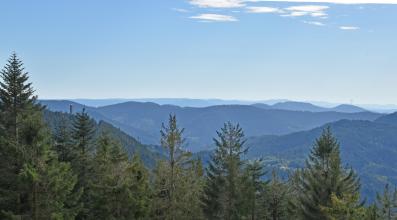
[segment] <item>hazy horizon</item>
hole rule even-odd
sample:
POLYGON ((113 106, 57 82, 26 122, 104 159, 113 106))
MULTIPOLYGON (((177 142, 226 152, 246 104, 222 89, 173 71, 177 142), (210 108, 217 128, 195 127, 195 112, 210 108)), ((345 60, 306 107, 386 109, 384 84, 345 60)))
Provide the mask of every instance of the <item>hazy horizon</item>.
POLYGON ((112 1, 72 1, 54 2, 41 0, 37 1, 25 1, 23 5, 16 1, 1 1, 0 7, 6 9, 0 15, 0 24, 7 33, 0 35, 0 66, 4 65, 14 50, 24 62, 39 97, 43 99, 85 98, 132 97, 183 97, 207 99, 213 97, 229 100, 266 100, 280 97, 289 100, 317 100, 335 103, 397 104, 397 64, 395 60, 397 48, 397 0, 354 0, 344 1, 338 0, 318 1, 280 0, 271 2, 266 0, 218 0, 122 1, 117 3, 112 1))

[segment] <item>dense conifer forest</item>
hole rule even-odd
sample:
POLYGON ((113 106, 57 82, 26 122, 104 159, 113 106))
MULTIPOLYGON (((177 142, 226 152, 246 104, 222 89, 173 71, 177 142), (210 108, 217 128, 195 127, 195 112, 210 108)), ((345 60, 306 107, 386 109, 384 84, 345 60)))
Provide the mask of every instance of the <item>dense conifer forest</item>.
POLYGON ((212 153, 208 166, 203 166, 202 161, 185 150, 184 129, 178 126, 177 115, 171 114, 160 130, 160 142, 166 156, 156 155, 140 146, 140 151, 130 151, 124 147, 129 144, 137 144, 121 134, 117 138, 106 125, 95 122, 84 110, 75 114, 50 113, 38 103, 33 86, 29 80, 29 76, 16 54, 12 54, 5 67, 1 70, 0 97, 0 219, 153 219, 176 220, 193 219, 258 220, 263 219, 280 220, 287 219, 384 220, 397 219, 397 190, 392 186, 387 185, 382 189, 377 189, 376 201, 369 203, 360 194, 360 180, 353 167, 347 167, 340 157, 340 147, 330 128, 325 129, 315 142, 303 168, 297 169, 286 177, 280 175, 277 170, 271 170, 265 166, 261 159, 247 160, 245 156, 250 150, 251 146, 247 146, 243 128, 238 124, 227 122, 218 131, 214 131, 216 150, 212 153))

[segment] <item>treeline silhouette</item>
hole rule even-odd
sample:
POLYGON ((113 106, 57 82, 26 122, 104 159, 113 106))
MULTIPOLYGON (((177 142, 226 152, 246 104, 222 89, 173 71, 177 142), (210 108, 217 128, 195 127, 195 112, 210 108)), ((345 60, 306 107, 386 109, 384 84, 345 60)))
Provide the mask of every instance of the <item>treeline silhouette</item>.
POLYGON ((203 167, 202 162, 185 149, 184 130, 178 127, 176 115, 170 115, 168 122, 161 127, 161 136, 160 143, 168 155, 157 162, 154 169, 146 168, 137 153, 130 157, 122 145, 106 132, 97 135, 95 123, 84 110, 72 117, 73 124, 59 122, 55 130, 50 130, 43 118, 44 109, 38 102, 28 76, 16 54, 12 54, 6 65, 1 71, 0 96, 0 219, 163 219, 167 220, 202 219, 249 220, 270 219, 274 220, 291 219, 333 219, 354 220, 397 219, 397 191, 386 185, 373 204, 366 204, 365 199, 360 197, 360 181, 353 169, 344 166, 340 158, 339 144, 330 129, 325 129, 322 135, 316 140, 303 168, 290 173, 288 178, 281 178, 276 170, 270 171, 266 169, 264 160, 246 160, 244 156, 250 149, 245 144, 245 138, 243 130, 239 125, 228 122, 217 132, 214 141, 216 146, 207 167, 203 167), (271 178, 264 178, 271 171, 271 178))

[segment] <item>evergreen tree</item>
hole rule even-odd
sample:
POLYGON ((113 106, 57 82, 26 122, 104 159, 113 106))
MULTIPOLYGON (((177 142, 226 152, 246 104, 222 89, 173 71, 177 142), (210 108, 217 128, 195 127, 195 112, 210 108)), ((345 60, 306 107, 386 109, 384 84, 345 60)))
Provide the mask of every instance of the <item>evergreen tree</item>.
POLYGON ((391 191, 388 184, 387 184, 384 189, 384 190, 383 194, 381 194, 377 193, 376 200, 378 215, 381 219, 388 220, 392 220, 397 219, 397 191, 396 189, 392 190, 391 191))
POLYGON ((358 220, 365 219, 366 215, 366 208, 361 205, 360 204, 359 198, 360 198, 358 193, 354 194, 350 194, 344 195, 337 197, 334 192, 331 196, 331 202, 329 206, 325 207, 321 207, 321 210, 325 213, 326 219, 333 220, 358 220))
POLYGON ((224 126, 218 133, 217 131, 218 139, 214 139, 216 148, 211 158, 211 160, 207 169, 206 184, 204 190, 204 195, 203 199, 204 207, 204 213, 208 219, 225 219, 230 220, 243 218, 244 213, 241 209, 243 200, 242 197, 242 191, 239 187, 243 180, 243 168, 246 161, 241 158, 248 150, 244 145, 245 142, 243 130, 239 125, 234 125, 228 121, 224 126))
POLYGON ((56 126, 54 134, 54 138, 55 144, 54 142, 56 152, 57 152, 60 161, 62 161, 71 162, 73 154, 73 144, 71 134, 71 129, 69 121, 64 115, 60 115, 60 120, 56 126))
POLYGON ((97 151, 93 160, 93 180, 89 191, 90 199, 90 208, 89 219, 143 219, 147 216, 149 189, 147 171, 142 165, 138 157, 134 157, 131 164, 128 159, 128 156, 121 146, 106 135, 103 135, 99 138, 97 151))
POLYGON ((270 181, 266 186, 264 194, 264 206, 266 211, 265 213, 266 219, 273 220, 283 220, 292 219, 289 215, 289 198, 290 190, 287 184, 281 180, 275 170, 272 173, 272 177, 270 181))
POLYGON ((323 210, 332 205, 331 195, 334 194, 338 199, 342 199, 342 196, 349 196, 356 195, 360 189, 359 180, 352 169, 346 169, 342 167, 340 158, 339 145, 336 139, 332 134, 328 127, 316 141, 316 142, 306 162, 306 166, 302 172, 300 178, 299 188, 300 188, 299 204, 304 219, 326 219, 326 216, 323 210))
POLYGON ((92 167, 92 160, 93 154, 95 150, 94 138, 95 130, 95 123, 84 110, 75 116, 72 127, 72 145, 73 149, 70 153, 70 161, 72 165, 73 171, 77 174, 78 180, 74 192, 81 193, 81 196, 79 202, 82 208, 76 219, 86 219, 89 214, 89 207, 90 203, 89 192, 90 181, 92 180, 91 172, 92 167))
POLYGON ((25 118, 38 107, 35 103, 36 97, 33 96, 33 89, 28 81, 28 73, 24 71, 23 65, 22 61, 18 59, 14 52, 1 72, 0 91, 0 141, 1 145, 0 154, 0 174, 3 178, 0 178, 0 209, 9 211, 15 213, 21 213, 26 211, 26 194, 21 190, 25 184, 19 181, 18 176, 23 167, 24 161, 26 155, 25 150, 20 141, 20 130, 25 118))
POLYGON ((263 182, 262 178, 266 173, 264 169, 263 159, 258 159, 249 162, 245 168, 244 173, 244 177, 243 184, 240 186, 243 191, 243 200, 244 200, 243 204, 245 212, 244 215, 249 217, 249 219, 253 220, 257 219, 261 219, 262 216, 264 216, 264 211, 260 205, 261 205, 263 197, 263 193, 268 182, 263 182))
POLYGON ((155 175, 154 198, 152 204, 152 218, 161 219, 169 219, 173 220, 190 218, 192 215, 199 219, 201 218, 201 209, 199 207, 200 195, 202 187, 202 182, 200 179, 203 177, 196 175, 201 173, 201 165, 191 160, 191 153, 187 152, 183 149, 184 142, 183 133, 184 129, 180 129, 177 124, 176 115, 170 115, 167 127, 163 124, 161 131, 161 144, 168 154, 167 160, 159 162, 155 171, 155 175), (189 206, 189 204, 192 204, 193 208, 189 206), (194 209, 195 213, 191 213, 194 209))
POLYGON ((28 75, 24 71, 22 62, 13 54, 9 60, 8 63, 1 73, 0 92, 0 112, 1 116, 0 127, 0 141, 1 145, 0 154, 0 174, 2 177, 0 180, 0 217, 7 219, 39 219, 62 218, 74 218, 75 211, 64 206, 65 201, 73 197, 71 191, 75 184, 75 177, 71 171, 69 165, 65 163, 58 163, 56 155, 52 150, 49 132, 43 122, 42 107, 36 103, 36 98, 33 94, 33 89, 28 81, 28 75))

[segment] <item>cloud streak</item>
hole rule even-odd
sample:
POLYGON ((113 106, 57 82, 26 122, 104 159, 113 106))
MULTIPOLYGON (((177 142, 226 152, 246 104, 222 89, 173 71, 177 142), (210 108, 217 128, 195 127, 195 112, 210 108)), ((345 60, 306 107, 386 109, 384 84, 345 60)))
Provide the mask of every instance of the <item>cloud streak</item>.
POLYGON ((325 24, 321 22, 315 21, 304 21, 302 22, 310 25, 319 26, 325 26, 325 24))
POLYGON ((248 7, 246 8, 248 13, 283 13, 283 10, 279 9, 280 8, 268 7, 248 7))
POLYGON ((354 26, 340 26, 339 29, 344 30, 348 30, 355 31, 353 30, 358 30, 361 28, 354 26))
POLYGON ((235 17, 227 15, 215 14, 202 14, 198 15, 189 17, 192 19, 195 19, 203 21, 212 22, 231 22, 238 21, 235 17))
POLYGON ((397 0, 189 0, 190 4, 203 8, 238 8, 245 7, 246 3, 265 2, 278 2, 301 3, 319 3, 342 4, 397 4, 397 0))
POLYGON ((245 6, 244 1, 240 0, 190 0, 189 3, 196 6, 203 8, 238 8, 243 7, 245 6))
POLYGON ((246 0, 242 2, 282 2, 301 3, 322 3, 341 4, 397 4, 397 0, 246 0))

